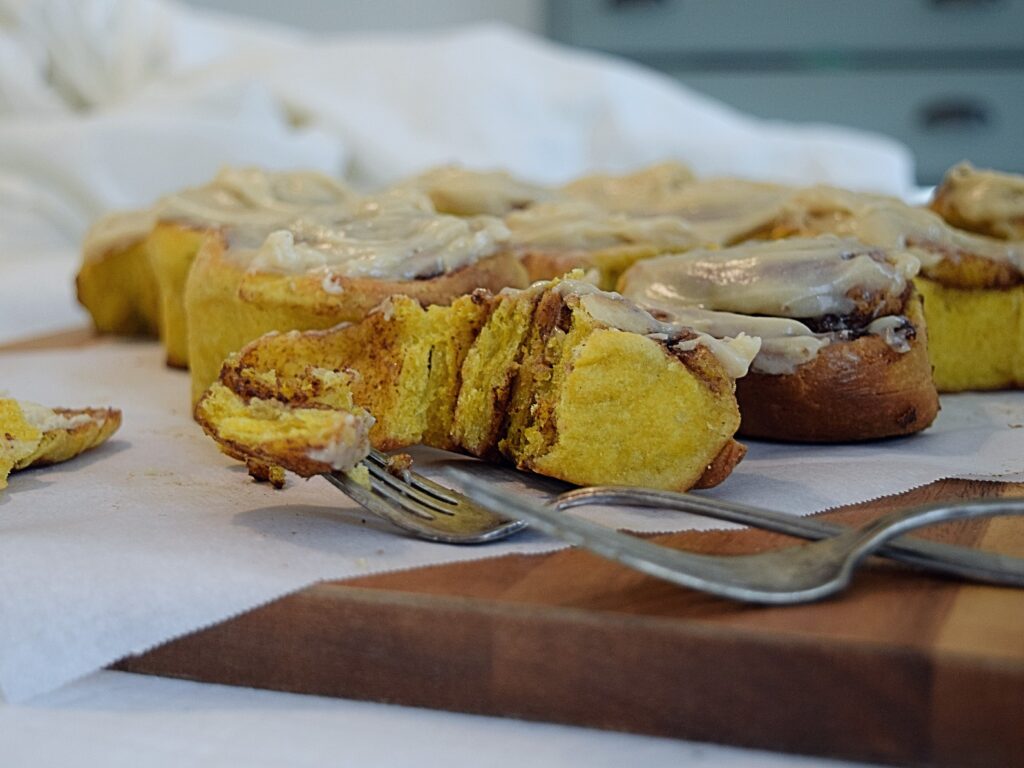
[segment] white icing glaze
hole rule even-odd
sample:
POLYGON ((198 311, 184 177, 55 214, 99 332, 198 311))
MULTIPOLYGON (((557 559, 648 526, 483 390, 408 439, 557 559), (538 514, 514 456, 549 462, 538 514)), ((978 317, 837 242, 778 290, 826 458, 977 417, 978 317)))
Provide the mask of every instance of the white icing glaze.
POLYGON ((518 179, 503 171, 474 171, 456 166, 443 166, 431 169, 396 186, 397 190, 408 189, 418 190, 427 194, 437 210, 461 216, 486 214, 500 216, 535 203, 551 199, 554 193, 550 189, 518 179))
POLYGON ((794 318, 814 318, 826 315, 847 315, 857 307, 850 293, 858 289, 880 296, 900 296, 919 267, 918 260, 905 251, 882 251, 853 240, 825 236, 750 243, 715 251, 701 250, 644 260, 634 265, 623 278, 625 295, 644 305, 671 312, 680 307, 698 307, 713 310, 794 318))
POLYGON ((451 271, 496 253, 508 240, 508 230, 499 219, 484 216, 467 218, 437 214, 423 195, 402 192, 361 199, 358 203, 326 209, 301 216, 269 234, 258 246, 253 247, 245 231, 234 232, 227 255, 251 272, 266 271, 290 274, 325 269, 332 275, 347 277, 364 277, 406 280, 431 277, 451 271))
MULTIPOLYGON (((918 267, 917 259, 905 252, 883 252, 855 241, 826 236, 746 244, 717 251, 698 251, 638 262, 624 275, 622 289, 627 297, 664 315, 668 322, 690 326, 713 337, 726 337, 744 333, 763 339, 761 348, 751 367, 757 372, 774 375, 792 373, 835 339, 835 334, 817 333, 797 319, 849 314, 857 307, 850 293, 864 292, 878 299, 901 296, 918 267)), ((879 333, 899 352, 910 348, 895 328, 907 323, 902 317, 898 325, 876 320, 866 331, 879 333)))
POLYGON ((746 374, 761 345, 761 341, 741 332, 734 338, 715 337, 681 323, 667 323, 659 320, 635 303, 617 293, 602 291, 590 283, 572 279, 564 279, 556 284, 554 290, 565 296, 574 296, 591 316, 604 325, 622 331, 644 335, 684 350, 692 349, 697 345, 704 346, 716 356, 729 378, 737 379, 746 374))
POLYGON ((710 350, 723 366, 726 373, 730 378, 737 379, 743 377, 750 371, 752 362, 758 355, 764 341, 757 337, 747 335, 742 333, 733 338, 718 338, 698 331, 694 338, 677 341, 672 348, 681 351, 690 351, 698 346, 702 346, 710 350))
POLYGON ((619 175, 607 174, 594 174, 577 179, 564 186, 561 191, 570 197, 585 200, 611 211, 649 213, 667 198, 695 180, 691 170, 680 162, 668 161, 641 169, 632 173, 619 175))
POLYGON ((269 227, 276 222, 310 209, 355 201, 357 197, 353 191, 336 180, 319 173, 307 171, 271 172, 256 168, 225 168, 208 184, 163 197, 156 205, 157 216, 163 220, 175 220, 201 226, 257 225, 264 223, 269 227))
POLYGON ((613 213, 584 201, 574 200, 543 203, 508 215, 505 220, 511 232, 511 244, 518 248, 571 249, 589 250, 635 244, 675 251, 694 247, 702 242, 681 218, 673 216, 634 216, 623 213, 613 213))
POLYGON ((967 163, 961 163, 949 171, 938 191, 964 220, 973 224, 988 225, 998 234, 1009 239, 1024 237, 1024 176, 977 169, 967 163))
POLYGON ((963 254, 971 254, 999 263, 1008 263, 1020 272, 1024 267, 1024 245, 1011 244, 984 236, 971 234, 950 226, 937 214, 929 210, 911 207, 896 199, 855 193, 829 187, 820 186, 798 191, 788 200, 782 219, 789 225, 803 232, 828 233, 856 238, 866 243, 888 249, 907 249, 919 258, 925 274, 945 259, 963 254))
POLYGON ((261 229, 264 235, 274 227, 308 209, 353 201, 357 196, 345 185, 320 173, 308 171, 273 172, 255 168, 224 168, 210 183, 162 197, 151 209, 108 214, 97 221, 87 234, 83 246, 84 259, 99 259, 112 250, 122 250, 144 239, 159 220, 176 221, 198 227, 242 226, 261 229))
POLYGON ((333 295, 340 295, 344 293, 344 287, 333 272, 326 268, 321 284, 321 287, 324 292, 333 295))
POLYGON ((59 413, 48 407, 33 402, 19 400, 18 405, 25 420, 34 427, 44 433, 56 430, 68 430, 80 425, 88 423, 93 420, 89 414, 83 413, 71 415, 59 413))
POLYGON ((750 366, 752 371, 773 375, 792 373, 799 366, 814 359, 820 350, 832 341, 827 334, 818 334, 799 321, 787 318, 761 317, 689 307, 680 307, 666 314, 666 323, 690 327, 713 338, 729 338, 744 335, 761 340, 761 344, 750 366))
POLYGON ((368 438, 369 430, 374 422, 372 415, 359 416, 355 414, 339 412, 338 416, 344 422, 339 426, 340 434, 323 446, 309 449, 306 454, 310 459, 324 464, 336 471, 346 471, 352 468, 366 456, 370 447, 368 438))
POLYGON ((976 169, 965 162, 955 167, 947 174, 946 181, 956 189, 956 204, 964 216, 971 219, 983 221, 991 221, 1003 218, 1015 218, 1024 217, 1024 176, 976 169))
POLYGON ((681 187, 672 193, 662 197, 646 208, 647 213, 671 214, 683 218, 704 241, 723 245, 730 245, 748 237, 771 225, 781 212, 783 204, 794 190, 784 186, 725 178, 694 182, 681 187))

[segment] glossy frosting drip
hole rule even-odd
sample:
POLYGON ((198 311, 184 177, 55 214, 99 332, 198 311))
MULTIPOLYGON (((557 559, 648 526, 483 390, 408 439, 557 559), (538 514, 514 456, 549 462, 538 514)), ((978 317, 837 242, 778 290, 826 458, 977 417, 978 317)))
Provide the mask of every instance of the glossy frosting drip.
POLYGON ((254 247, 243 230, 232 234, 227 257, 237 260, 251 272, 266 271, 291 274, 323 270, 326 280, 331 276, 406 280, 428 278, 446 273, 496 253, 508 240, 508 230, 498 218, 484 216, 464 218, 436 213, 425 195, 398 192, 306 214, 273 231, 254 247))
POLYGON ((484 214, 501 216, 535 203, 551 199, 555 194, 547 188, 518 179, 503 171, 474 171, 455 166, 441 166, 399 184, 395 189, 400 190, 408 189, 421 191, 428 195, 438 211, 463 216, 484 214))
POLYGON ((702 242, 683 220, 672 216, 633 216, 623 213, 611 213, 586 201, 574 200, 544 203, 508 215, 505 220, 511 232, 512 245, 520 248, 589 250, 627 245, 648 245, 658 248, 681 250, 694 247, 702 242))
POLYGON ((937 214, 929 210, 909 206, 896 199, 855 193, 829 187, 812 187, 795 193, 786 204, 786 212, 780 220, 783 224, 803 233, 828 233, 856 238, 866 243, 887 249, 906 249, 919 258, 925 274, 945 259, 962 254, 971 254, 999 263, 1008 263, 1020 272, 1024 267, 1024 245, 1010 244, 984 236, 971 234, 950 226, 937 214))
POLYGON ((988 225, 995 234, 1010 239, 1021 237, 1024 230, 1024 176, 977 169, 967 163, 961 163, 949 171, 940 187, 939 194, 947 200, 965 222, 988 225))
MULTIPOLYGON (((787 374, 815 357, 820 349, 837 339, 849 337, 850 331, 816 332, 811 326, 813 320, 865 311, 864 299, 871 299, 871 306, 881 306, 886 297, 900 298, 919 266, 916 258, 905 252, 884 252, 853 240, 827 236, 745 244, 719 251, 697 251, 638 262, 623 276, 623 294, 645 307, 651 308, 668 322, 687 325, 717 338, 745 333, 762 339, 762 347, 751 368, 765 374, 787 374)), ((905 351, 905 341, 894 334, 885 337, 897 351, 905 351)), ((902 317, 892 328, 906 324, 902 317)), ((874 332, 869 324, 865 332, 874 332)))
POLYGON ((787 199, 793 192, 792 188, 777 185, 726 178, 720 178, 696 182, 683 186, 674 193, 662 197, 648 212, 675 215, 685 220, 703 240, 721 245, 731 245, 770 227, 780 214, 787 199))
POLYGON ((760 347, 750 367, 756 372, 774 375, 791 373, 799 366, 814 359, 820 350, 831 342, 831 335, 816 333, 799 321, 787 318, 761 317, 689 307, 680 307, 673 311, 662 313, 666 322, 690 327, 711 337, 718 338, 737 337, 744 334, 760 340, 760 347))
POLYGON ((580 178, 564 186, 561 192, 570 197, 586 200, 607 210, 637 213, 649 213, 656 209, 659 203, 694 181, 694 175, 688 167, 678 162, 669 161, 648 167, 632 173, 620 175, 596 174, 580 178))
POLYGON ((701 250, 637 262, 626 275, 626 295, 648 306, 669 311, 679 307, 696 307, 713 310, 794 318, 815 318, 827 315, 847 315, 857 309, 857 302, 851 295, 858 290, 874 296, 901 296, 909 280, 918 270, 918 261, 908 253, 900 251, 886 252, 853 240, 824 236, 751 243, 720 250, 701 250))
POLYGON ((574 297, 594 319, 606 326, 627 332, 647 336, 681 351, 688 351, 698 345, 706 347, 719 360, 728 376, 734 379, 745 376, 761 345, 760 340, 741 332, 732 337, 713 336, 683 323, 661 321, 632 301, 617 293, 601 291, 591 283, 573 279, 563 279, 556 284, 555 290, 567 297, 574 297))
POLYGON ((270 172, 255 168, 225 168, 209 184, 164 197, 156 206, 158 218, 165 220, 176 220, 195 225, 256 225, 277 222, 309 209, 354 201, 357 195, 343 184, 320 173, 304 171, 288 172, 270 172))
POLYGON ((86 259, 100 257, 110 250, 125 248, 144 239, 159 220, 176 221, 199 227, 226 226, 263 227, 264 233, 306 209, 349 202, 356 198, 356 194, 340 182, 322 174, 310 171, 273 172, 255 168, 224 168, 210 183, 163 197, 152 208, 140 211, 111 213, 97 221, 85 238, 84 253, 86 259))

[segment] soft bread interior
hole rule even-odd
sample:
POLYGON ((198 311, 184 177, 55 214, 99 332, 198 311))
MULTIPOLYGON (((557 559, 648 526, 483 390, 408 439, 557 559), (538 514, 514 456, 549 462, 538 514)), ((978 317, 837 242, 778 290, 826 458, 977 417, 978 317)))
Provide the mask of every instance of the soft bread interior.
POLYGON ((6 487, 8 475, 11 471, 63 462, 105 442, 120 427, 121 415, 120 410, 107 408, 85 408, 81 409, 51 408, 32 403, 0 397, 0 488, 6 487))
POLYGON ((377 417, 369 438, 377 448, 392 449, 422 443, 488 457, 501 456, 520 467, 576 483, 620 483, 679 489, 723 479, 742 455, 731 439, 740 423, 733 382, 715 356, 699 343, 677 351, 648 336, 614 328, 592 316, 571 294, 542 283, 528 290, 504 292, 495 298, 482 294, 460 298, 452 306, 421 309, 414 300, 395 296, 361 322, 322 332, 271 334, 252 343, 225 364, 220 381, 228 388, 251 397, 261 393, 260 380, 270 371, 288 378, 311 368, 352 369, 352 400, 377 417))
POLYGON ((309 369, 300 376, 281 382, 276 391, 277 397, 245 397, 218 383, 209 388, 197 405, 195 413, 197 421, 228 455, 247 462, 254 460, 259 468, 279 466, 306 477, 330 471, 348 471, 369 452, 369 430, 374 420, 367 412, 352 403, 348 377, 337 372, 309 369))
POLYGON ((935 384, 940 391, 985 390, 1024 387, 1024 286, 999 289, 975 289, 950 287, 926 278, 917 278, 916 285, 923 298, 929 338, 929 351, 935 384))

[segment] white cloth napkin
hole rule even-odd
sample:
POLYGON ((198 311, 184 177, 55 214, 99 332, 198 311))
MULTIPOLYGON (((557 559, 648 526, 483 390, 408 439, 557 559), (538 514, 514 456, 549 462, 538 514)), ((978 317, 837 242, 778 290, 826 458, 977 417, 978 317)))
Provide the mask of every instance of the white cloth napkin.
POLYGON ((435 34, 324 39, 250 21, 207 14, 163 0, 0 0, 0 212, 0 254, 31 239, 76 245, 89 221, 108 209, 145 207, 161 194, 206 181, 225 164, 254 164, 272 168, 303 167, 350 174, 361 186, 376 187, 438 163, 459 162, 472 167, 503 167, 532 180, 555 183, 597 169, 623 170, 673 157, 689 163, 701 174, 729 174, 791 182, 825 182, 904 195, 912 188, 910 153, 894 141, 848 129, 786 125, 753 119, 686 89, 669 78, 633 64, 562 47, 507 28, 482 26, 435 34))
MULTIPOLYGON (((113 342, 81 351, 3 354, 3 385, 13 396, 54 405, 113 405, 124 409, 124 426, 110 443, 67 464, 15 474, 0 500, 0 691, 14 702, 54 688, 130 654, 225 618, 320 580, 515 553, 543 552, 563 545, 530 531, 507 542, 478 548, 435 545, 398 536, 379 525, 322 480, 292 480, 283 492, 250 482, 241 466, 220 454, 189 417, 187 373, 166 369, 158 344, 113 342)), ((1024 392, 945 397, 938 423, 921 436, 872 445, 822 448, 757 444, 715 495, 800 514, 901 491, 942 477, 961 476, 1024 480, 1024 392)), ((685 515, 647 510, 588 508, 579 513, 611 526, 643 532, 717 527, 715 523, 685 515)), ((419 453, 416 463, 427 472, 443 469, 442 453, 419 453)))

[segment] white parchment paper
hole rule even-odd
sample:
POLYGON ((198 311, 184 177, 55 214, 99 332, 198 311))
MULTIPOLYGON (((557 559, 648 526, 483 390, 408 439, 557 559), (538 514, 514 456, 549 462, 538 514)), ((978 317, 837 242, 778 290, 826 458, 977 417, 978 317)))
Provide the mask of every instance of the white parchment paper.
MULTIPOLYGON (((63 406, 114 405, 124 410, 124 426, 110 443, 65 465, 16 473, 0 499, 0 690, 14 702, 54 688, 128 655, 243 611, 317 581, 444 562, 550 550, 561 544, 529 532, 508 542, 480 548, 460 548, 410 540, 373 521, 322 480, 291 480, 283 492, 250 482, 240 466, 220 454, 189 418, 187 374, 163 367, 163 350, 157 344, 110 343, 78 351, 0 354, 0 385, 15 397, 63 406)), ((924 435, 872 445, 827 447, 752 445, 749 455, 715 495, 802 514, 900 491, 944 477, 955 476, 1024 480, 1024 392, 946 397, 938 423, 924 435)), ((613 526, 645 531, 715 526, 688 516, 654 511, 590 508, 584 514, 613 526)), ((429 467, 438 453, 419 455, 420 467, 429 467)))

